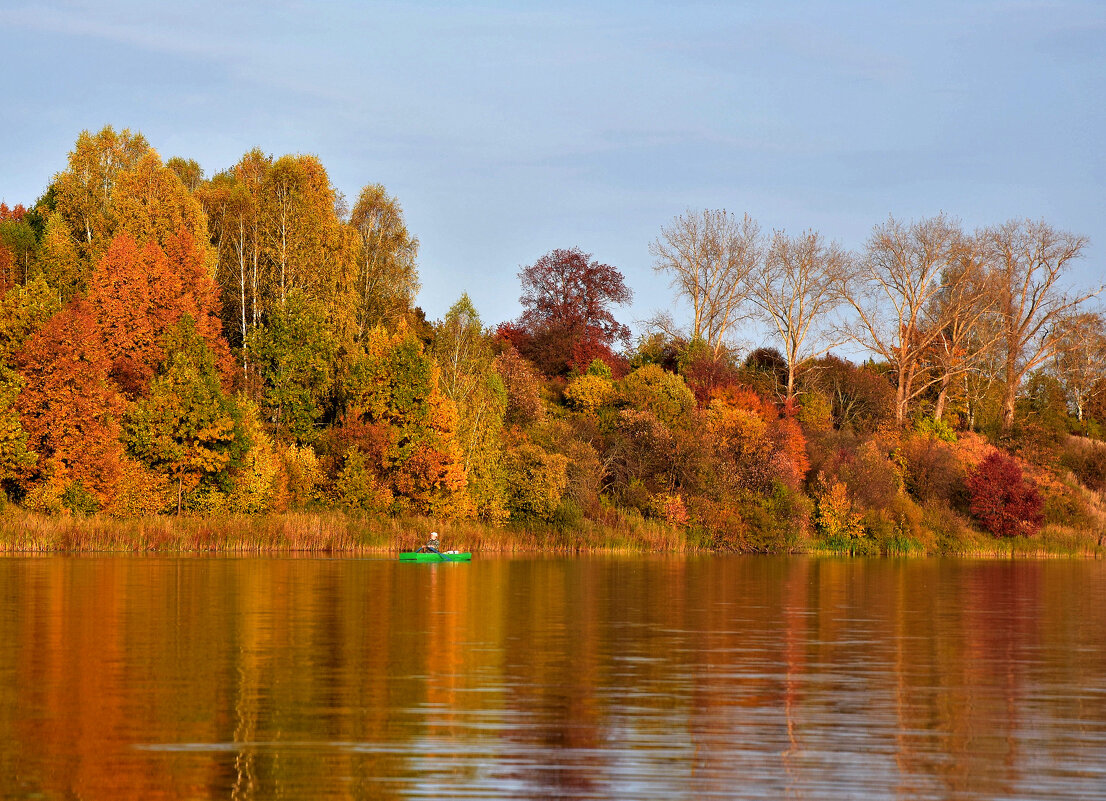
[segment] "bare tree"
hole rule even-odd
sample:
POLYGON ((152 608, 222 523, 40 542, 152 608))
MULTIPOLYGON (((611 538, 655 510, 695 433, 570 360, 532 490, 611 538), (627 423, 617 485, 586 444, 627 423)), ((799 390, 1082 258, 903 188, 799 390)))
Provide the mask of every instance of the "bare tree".
POLYGON ((751 278, 751 291, 749 299, 759 310, 762 317, 775 331, 781 343, 787 366, 786 396, 789 401, 795 397, 795 378, 802 364, 825 353, 846 340, 847 336, 835 336, 830 324, 830 315, 846 301, 842 290, 854 268, 852 256, 835 243, 825 244, 820 234, 810 231, 793 238, 778 230, 774 235, 764 258, 751 278))
MULTIPOLYGON (((928 348, 925 358, 939 388, 933 414, 935 419, 942 419, 953 387, 960 377, 972 372, 982 372, 985 378, 993 378, 993 371, 982 369, 993 355, 999 332, 994 313, 996 294, 991 288, 990 276, 984 253, 985 238, 978 235, 961 239, 957 248, 955 262, 946 269, 939 289, 932 299, 928 316, 939 333, 928 348)), ((976 385, 985 392, 988 385, 986 381, 975 381, 976 385)))
POLYGON ((1106 376, 1106 321, 1100 313, 1084 312, 1063 317, 1057 324, 1057 345, 1052 369, 1075 409, 1078 420, 1082 423, 1086 404, 1102 391, 1103 380, 1106 376))
POLYGON ((704 340, 717 354, 722 350, 731 327, 739 317, 739 309, 749 292, 747 279, 760 260, 761 240, 758 224, 746 214, 740 219, 724 210, 704 210, 696 213, 689 210, 686 214, 677 216, 670 225, 663 227, 659 238, 649 245, 649 250, 655 260, 654 270, 672 275, 671 285, 691 304, 693 314, 691 338, 704 340))
POLYGON ((958 243, 962 235, 958 224, 942 214, 906 225, 892 218, 875 227, 845 295, 857 314, 853 335, 857 342, 879 355, 890 365, 896 380, 895 421, 903 423, 910 401, 938 379, 925 374, 923 355, 941 334, 942 327, 927 318, 927 313, 935 308, 933 302, 941 288, 942 275, 959 277, 948 270, 954 261, 958 243))
POLYGON ((1044 221, 1013 220, 990 230, 987 238, 993 266, 1003 362, 1004 389, 1002 429, 1008 432, 1013 426, 1016 395, 1025 376, 1054 353, 1060 340, 1055 326, 1063 316, 1076 310, 1080 304, 1101 292, 1102 287, 1082 293, 1066 294, 1060 282, 1071 262, 1080 256, 1088 241, 1085 237, 1057 230, 1044 221))

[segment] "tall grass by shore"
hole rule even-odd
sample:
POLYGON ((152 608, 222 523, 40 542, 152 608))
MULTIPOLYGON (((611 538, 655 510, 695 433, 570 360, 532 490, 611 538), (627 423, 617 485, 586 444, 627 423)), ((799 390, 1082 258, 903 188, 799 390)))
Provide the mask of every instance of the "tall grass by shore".
MULTIPOLYGON (((477 553, 693 553, 713 550, 709 543, 684 530, 655 521, 639 520, 628 526, 614 527, 588 521, 569 530, 548 526, 494 528, 474 521, 439 521, 422 518, 367 518, 332 512, 217 517, 163 516, 123 520, 99 515, 51 517, 9 508, 0 517, 0 553, 210 553, 239 554, 280 552, 325 553, 385 553, 416 550, 434 529, 439 532, 444 548, 477 553)), ((840 541, 810 540, 792 551, 814 555, 899 556, 940 555, 995 558, 1029 558, 1062 557, 1106 558, 1106 550, 1098 536, 1067 527, 1048 526, 1035 538, 996 539, 963 526, 951 531, 936 530, 929 541, 864 539, 840 541)))
POLYGON ((215 517, 162 516, 121 520, 105 516, 48 516, 12 509, 0 516, 0 552, 154 552, 237 553, 292 552, 323 553, 393 552, 415 550, 425 543, 430 530, 437 530, 446 549, 490 553, 663 552, 687 552, 696 549, 680 529, 645 520, 628 529, 616 529, 588 522, 569 533, 552 527, 496 528, 469 521, 438 521, 421 518, 379 518, 351 517, 337 512, 215 517))

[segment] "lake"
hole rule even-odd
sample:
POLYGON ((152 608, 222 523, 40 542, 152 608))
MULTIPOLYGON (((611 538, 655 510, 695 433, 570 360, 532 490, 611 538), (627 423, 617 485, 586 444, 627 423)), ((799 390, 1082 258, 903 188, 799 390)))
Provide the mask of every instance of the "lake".
POLYGON ((744 557, 497 558, 477 556, 471 564, 408 564, 377 558, 58 556, 0 558, 0 797, 31 799, 471 798, 660 799, 751 798, 1052 799, 1106 797, 1106 564, 1099 561, 886 560, 744 557))

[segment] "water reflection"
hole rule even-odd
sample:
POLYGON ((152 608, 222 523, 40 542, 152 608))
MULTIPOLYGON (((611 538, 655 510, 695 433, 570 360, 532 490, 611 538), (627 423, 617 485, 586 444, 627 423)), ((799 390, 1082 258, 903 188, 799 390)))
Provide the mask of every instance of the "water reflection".
POLYGON ((289 798, 1078 798, 1099 794, 1106 783, 1106 570, 1101 563, 770 559, 766 558, 481 560, 465 565, 409 565, 366 559, 47 557, 0 559, 0 785, 6 798, 289 798))

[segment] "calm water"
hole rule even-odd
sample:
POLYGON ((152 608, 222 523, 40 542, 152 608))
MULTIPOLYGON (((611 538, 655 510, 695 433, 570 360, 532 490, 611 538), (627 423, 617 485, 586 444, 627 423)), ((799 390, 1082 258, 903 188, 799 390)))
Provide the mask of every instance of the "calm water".
POLYGON ((1106 798, 1106 565, 1100 562, 853 561, 755 558, 514 560, 479 559, 470 564, 414 565, 376 559, 251 558, 13 557, 0 559, 0 798, 625 798, 632 799, 767 798, 1106 798))

